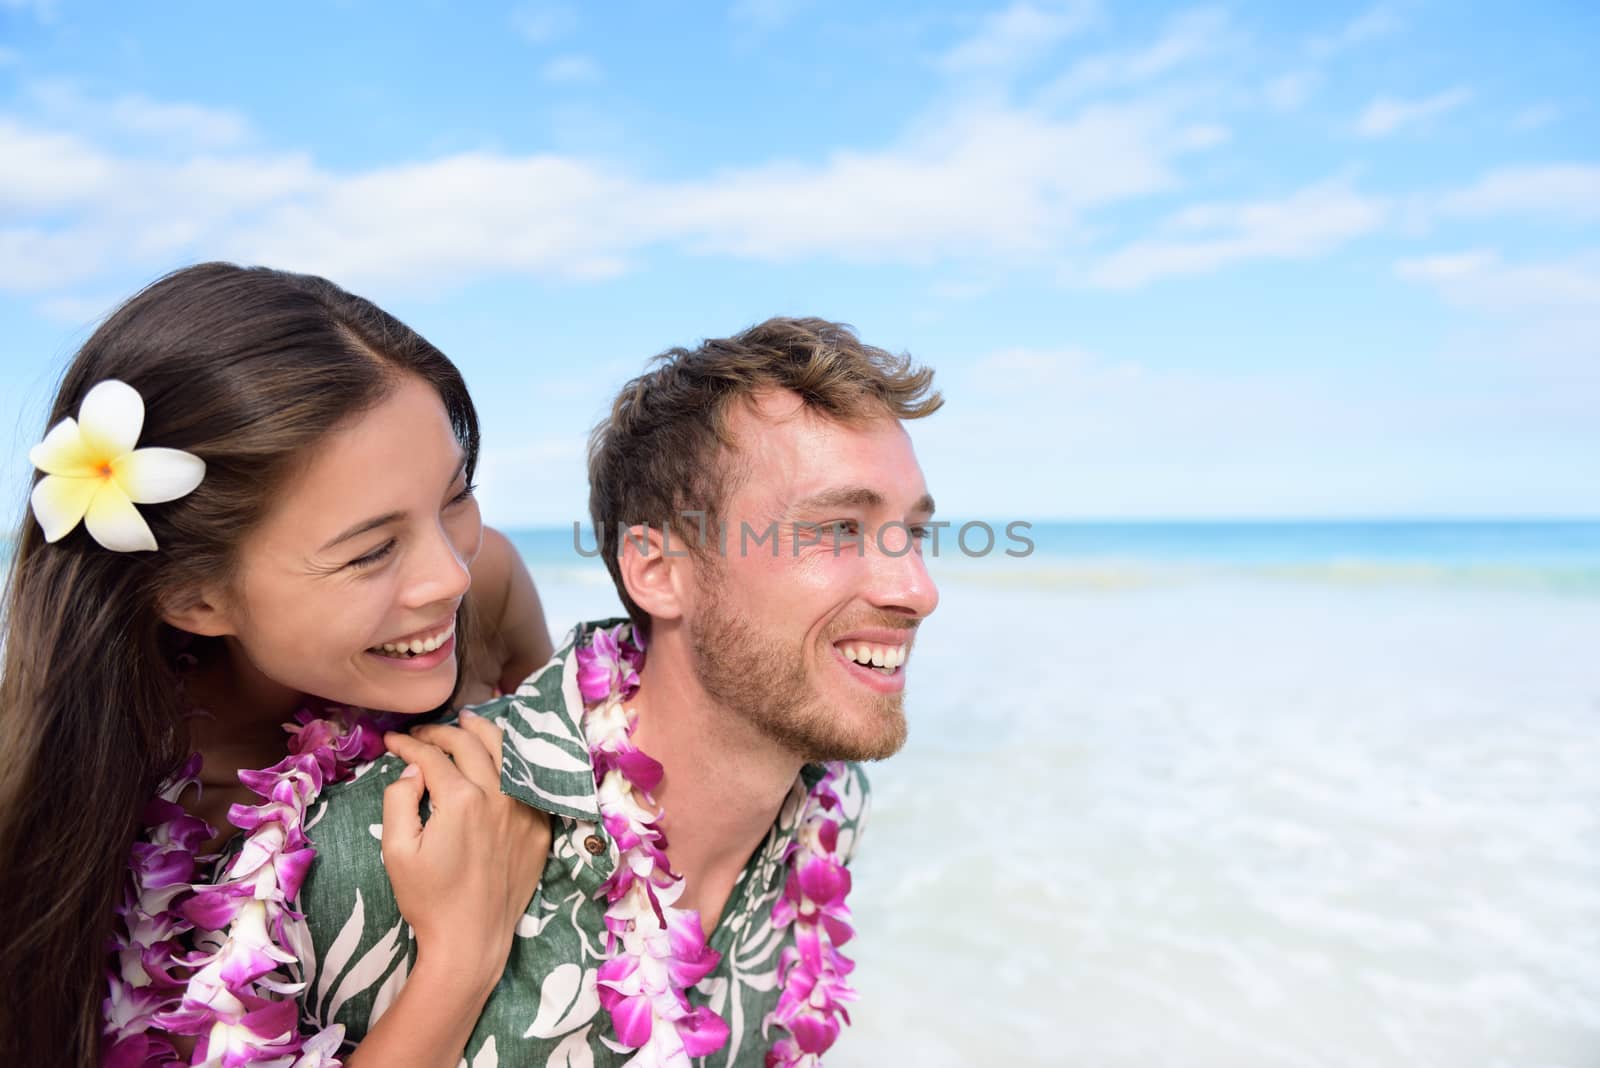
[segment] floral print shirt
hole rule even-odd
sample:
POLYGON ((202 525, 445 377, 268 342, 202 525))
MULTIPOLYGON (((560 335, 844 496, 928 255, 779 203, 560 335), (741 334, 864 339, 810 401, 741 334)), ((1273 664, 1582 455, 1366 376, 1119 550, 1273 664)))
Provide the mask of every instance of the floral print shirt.
MULTIPOLYGON (((615 1051, 611 1020, 600 1006, 595 977, 604 956, 604 901, 595 896, 617 863, 618 851, 600 823, 592 765, 580 726, 583 709, 572 650, 594 630, 621 620, 582 624, 566 637, 554 659, 510 694, 476 708, 504 731, 502 791, 551 815, 554 837, 543 879, 520 924, 504 971, 465 1049, 464 1068, 612 1068, 626 1063, 633 1051, 615 1051)), ((307 815, 306 829, 319 851, 297 902, 310 944, 297 947, 307 985, 301 996, 302 1025, 308 1029, 343 1023, 349 1049, 394 1001, 417 957, 414 935, 399 913, 380 855, 382 792, 405 767, 397 757, 385 756, 324 791, 307 815)), ((806 765, 771 828, 738 877, 709 945, 721 954, 720 966, 690 991, 691 1003, 708 1005, 728 1022, 731 1037, 723 1048, 694 1062, 701 1068, 761 1068, 768 1045, 763 1020, 778 1002, 776 974, 780 953, 793 939, 794 927, 775 930, 770 910, 784 888, 786 847, 796 838, 808 788, 823 775, 821 765, 806 765)), ((835 786, 842 805, 838 852, 849 861, 868 811, 868 785, 858 765, 847 765, 847 773, 835 786)))

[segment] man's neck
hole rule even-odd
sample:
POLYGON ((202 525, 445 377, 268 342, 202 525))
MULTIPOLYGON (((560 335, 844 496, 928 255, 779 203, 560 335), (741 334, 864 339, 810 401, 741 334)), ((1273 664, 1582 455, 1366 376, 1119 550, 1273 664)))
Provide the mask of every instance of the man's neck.
POLYGON ((746 717, 717 703, 707 695, 694 673, 692 656, 682 633, 653 634, 638 693, 630 705, 638 716, 633 740, 639 749, 663 765, 664 777, 654 796, 666 813, 663 823, 672 867, 685 876, 685 892, 679 907, 700 909, 708 937, 720 915, 733 883, 774 822, 804 762, 755 728, 746 717))

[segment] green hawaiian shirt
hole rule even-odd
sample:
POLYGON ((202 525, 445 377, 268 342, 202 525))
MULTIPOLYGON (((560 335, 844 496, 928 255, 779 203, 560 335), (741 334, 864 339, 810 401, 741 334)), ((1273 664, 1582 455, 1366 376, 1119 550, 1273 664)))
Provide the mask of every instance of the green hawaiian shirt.
MULTIPOLYGON (((511 694, 475 709, 504 730, 502 791, 552 815, 553 843, 543 879, 517 929, 508 961, 468 1043, 462 1063, 470 1068, 609 1068, 629 1059, 605 1045, 615 1034, 598 998, 595 975, 604 955, 602 884, 616 867, 619 853, 600 823, 591 760, 580 729, 581 704, 573 643, 612 621, 579 625, 552 660, 511 694)), ((301 998, 302 1024, 310 1029, 343 1023, 348 1047, 361 1039, 396 997, 417 957, 413 932, 400 915, 380 855, 383 790, 405 766, 388 755, 362 768, 354 778, 327 788, 307 814, 306 827, 319 852, 296 905, 306 914, 310 945, 297 946, 308 984, 301 998)), ((689 992, 691 1004, 711 1006, 731 1027, 725 1047, 695 1062, 702 1068, 762 1066, 769 1039, 762 1022, 777 1003, 776 970, 782 949, 793 940, 793 927, 775 930, 769 914, 784 885, 784 849, 796 838, 807 789, 823 772, 819 765, 806 765, 762 845, 752 855, 735 884, 710 944, 721 956, 719 967, 689 992)), ((860 768, 854 765, 835 787, 844 808, 838 847, 848 862, 867 814, 868 788, 860 768)))

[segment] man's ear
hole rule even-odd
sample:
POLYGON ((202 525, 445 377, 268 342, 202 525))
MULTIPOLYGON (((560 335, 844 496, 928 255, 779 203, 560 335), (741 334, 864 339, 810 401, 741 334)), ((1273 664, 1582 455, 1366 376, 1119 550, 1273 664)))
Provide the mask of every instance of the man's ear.
POLYGON ((676 619, 682 617, 685 605, 683 595, 690 564, 687 550, 674 539, 665 539, 662 532, 646 524, 630 527, 618 548, 620 574, 630 599, 650 616, 657 619, 676 619))
POLYGON ((161 599, 159 609, 162 620, 177 629, 198 635, 214 637, 236 633, 233 616, 227 606, 227 600, 219 589, 207 588, 188 591, 183 594, 161 599))

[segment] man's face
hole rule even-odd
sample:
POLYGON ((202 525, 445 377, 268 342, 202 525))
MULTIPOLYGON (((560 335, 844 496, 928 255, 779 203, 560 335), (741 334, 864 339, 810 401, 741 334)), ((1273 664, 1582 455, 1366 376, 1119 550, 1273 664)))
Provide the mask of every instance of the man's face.
POLYGON ((696 560, 694 603, 686 613, 699 679, 710 695, 807 761, 881 759, 899 750, 906 736, 903 693, 915 627, 937 607, 937 592, 923 563, 920 533, 933 508, 907 433, 889 413, 860 426, 847 426, 813 414, 791 393, 772 393, 734 411, 729 424, 740 451, 729 459, 737 473, 720 513, 728 532, 722 556, 709 538, 710 559, 696 560))

